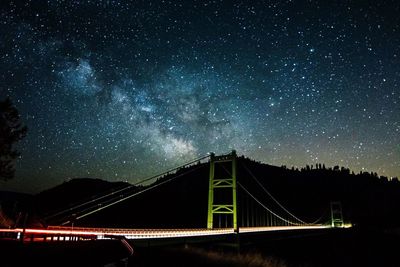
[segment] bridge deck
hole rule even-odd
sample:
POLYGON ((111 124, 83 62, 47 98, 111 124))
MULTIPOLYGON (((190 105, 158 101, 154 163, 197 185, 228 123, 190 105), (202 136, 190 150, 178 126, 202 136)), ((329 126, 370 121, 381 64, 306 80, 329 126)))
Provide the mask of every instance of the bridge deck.
MULTIPOLYGON (((72 227, 67 227, 51 226, 46 229, 24 229, 20 228, 12 229, 0 229, 0 233, 5 234, 15 234, 18 238, 24 234, 25 236, 38 237, 42 239, 47 237, 49 238, 57 236, 70 237, 92 237, 98 239, 103 239, 119 237, 124 237, 127 239, 157 239, 205 236, 222 235, 227 235, 236 233, 233 228, 222 229, 142 229, 105 228, 94 228, 72 227)), ((310 226, 286 226, 264 227, 239 227, 239 233, 266 232, 276 231, 299 230, 306 230, 331 228, 331 225, 314 225, 310 226)))

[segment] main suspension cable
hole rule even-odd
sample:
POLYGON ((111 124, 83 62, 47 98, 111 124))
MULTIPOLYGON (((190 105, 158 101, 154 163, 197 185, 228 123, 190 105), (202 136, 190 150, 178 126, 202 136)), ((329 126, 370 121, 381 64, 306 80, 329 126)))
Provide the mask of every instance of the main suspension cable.
MULTIPOLYGON (((175 180, 196 170, 200 168, 202 166, 200 165, 187 171, 162 182, 154 184, 140 191, 118 199, 118 198, 111 199, 109 203, 96 209, 91 211, 88 210, 90 210, 93 206, 86 209, 79 213, 83 213, 85 214, 76 217, 75 220, 78 220, 85 217, 109 207, 124 201, 128 199, 136 196, 160 186, 175 180), (84 213, 86 211, 90 212, 84 213)), ((72 222, 71 221, 71 220, 64 222, 60 225, 65 225, 72 222)), ((98 204, 96 205, 100 205, 102 204, 98 204)))
POLYGON ((182 168, 202 160, 209 157, 211 155, 206 155, 190 161, 180 166, 176 167, 173 168, 163 172, 163 173, 151 176, 133 184, 127 186, 123 188, 106 194, 95 198, 85 202, 63 210, 61 211, 46 217, 43 219, 47 220, 63 214, 67 212, 71 212, 79 208, 90 204, 113 195, 118 194, 124 191, 134 188, 139 185, 143 184, 147 182, 155 179, 162 176, 169 174, 174 171, 176 171, 182 168))
POLYGON ((262 184, 255 176, 247 167, 245 164, 241 163, 242 165, 250 175, 264 191, 265 192, 269 195, 274 202, 286 212, 295 219, 304 224, 310 224, 304 221, 300 219, 288 210, 272 195, 262 184))
POLYGON ((301 224, 289 221, 282 217, 277 214, 270 209, 266 206, 253 195, 241 184, 238 182, 236 183, 252 198, 260 205, 266 210, 272 214, 276 217, 283 221, 289 223, 287 224, 297 225, 301 225, 301 224))

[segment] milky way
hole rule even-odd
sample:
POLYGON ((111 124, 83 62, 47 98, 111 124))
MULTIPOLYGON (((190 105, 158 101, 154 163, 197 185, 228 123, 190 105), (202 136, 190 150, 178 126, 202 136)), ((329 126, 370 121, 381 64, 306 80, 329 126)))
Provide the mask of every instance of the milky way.
POLYGON ((0 28, 0 60, 1 98, 10 95, 30 132, 19 146, 22 156, 18 163, 15 180, 0 184, 6 188, 34 192, 55 185, 74 177, 96 177, 112 181, 123 180, 133 182, 210 152, 223 153, 235 149, 241 154, 274 165, 301 166, 318 163, 344 166, 356 171, 373 171, 389 177, 400 175, 400 18, 400 1, 294 1, 37 1, 1 1, 0 28))

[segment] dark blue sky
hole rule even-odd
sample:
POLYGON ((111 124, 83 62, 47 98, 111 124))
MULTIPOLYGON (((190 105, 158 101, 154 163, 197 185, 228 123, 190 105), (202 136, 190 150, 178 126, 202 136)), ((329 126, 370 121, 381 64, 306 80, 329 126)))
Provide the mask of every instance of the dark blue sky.
POLYGON ((96 177, 112 181, 125 180, 132 182, 209 152, 224 153, 234 148, 241 154, 274 165, 301 166, 318 163, 345 166, 355 171, 373 171, 389 177, 400 175, 400 18, 400 2, 395 1, 112 1, 1 1, 0 26, 0 97, 11 96, 29 129, 28 135, 19 146, 21 154, 15 180, 1 184, 5 189, 34 192, 53 186, 73 177, 96 177))

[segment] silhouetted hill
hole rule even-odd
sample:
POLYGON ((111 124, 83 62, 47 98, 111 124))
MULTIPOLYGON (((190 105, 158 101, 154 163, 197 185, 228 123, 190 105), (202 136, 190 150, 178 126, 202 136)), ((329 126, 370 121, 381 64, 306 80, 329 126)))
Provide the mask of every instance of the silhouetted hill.
POLYGON ((400 225, 400 217, 396 211, 400 208, 400 184, 397 178, 390 180, 385 177, 380 177, 375 173, 361 173, 357 174, 351 173, 349 169, 336 166, 332 168, 325 168, 325 166, 318 165, 318 167, 308 166, 299 170, 295 169, 287 169, 285 166, 273 168, 250 160, 246 160, 249 169, 257 176, 264 176, 263 183, 273 195, 274 195, 290 209, 296 213, 305 217, 311 219, 312 212, 322 212, 324 208, 328 207, 330 201, 339 201, 342 203, 344 216, 348 221, 357 224, 380 226, 400 225))
MULTIPOLYGON (((326 219, 330 217, 329 208, 331 201, 338 201, 342 203, 345 220, 367 226, 400 226, 400 220, 400 184, 397 179, 389 180, 374 173, 363 173, 357 174, 351 173, 349 169, 339 167, 327 168, 323 165, 310 166, 300 169, 272 166, 241 157, 238 160, 237 174, 239 183, 245 187, 258 199, 271 209, 280 214, 280 208, 265 193, 252 177, 253 174, 265 188, 289 210, 302 219, 309 221, 314 221, 324 214, 326 219)), ((209 163, 200 163, 196 165, 180 169, 177 173, 168 175, 156 181, 160 186, 81 219, 74 225, 89 226, 166 228, 181 227, 206 227, 209 178, 209 163), (167 181, 178 176, 176 180, 167 183, 167 181)), ((36 195, 36 201, 39 205, 41 211, 56 211, 82 200, 89 200, 106 192, 127 186, 125 183, 111 183, 95 179, 76 179, 36 195)), ((241 224, 245 226, 247 213, 253 212, 257 209, 248 196, 240 188, 238 194, 239 212, 238 217, 241 224)), ((228 176, 229 166, 224 166, 217 175, 228 176)), ((133 193, 149 187, 134 188, 133 193)), ((229 195, 229 190, 221 194, 223 202, 224 195, 229 195)))
POLYGON ((52 214, 85 201, 89 201, 95 197, 126 186, 130 184, 123 182, 110 182, 99 179, 87 178, 76 178, 65 182, 57 186, 41 192, 35 196, 35 204, 37 213, 43 216, 46 214, 52 214))

